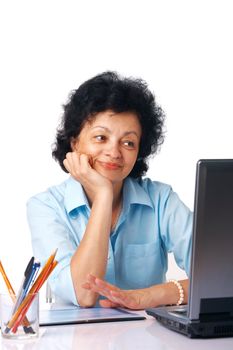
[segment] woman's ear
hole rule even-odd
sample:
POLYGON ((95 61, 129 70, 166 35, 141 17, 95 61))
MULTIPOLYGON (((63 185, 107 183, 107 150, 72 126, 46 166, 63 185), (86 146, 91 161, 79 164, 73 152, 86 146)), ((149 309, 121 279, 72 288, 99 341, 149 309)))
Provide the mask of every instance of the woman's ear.
POLYGON ((74 151, 72 152, 77 151, 78 147, 78 138, 76 138, 72 137, 71 140, 70 144, 71 148, 71 150, 74 151))

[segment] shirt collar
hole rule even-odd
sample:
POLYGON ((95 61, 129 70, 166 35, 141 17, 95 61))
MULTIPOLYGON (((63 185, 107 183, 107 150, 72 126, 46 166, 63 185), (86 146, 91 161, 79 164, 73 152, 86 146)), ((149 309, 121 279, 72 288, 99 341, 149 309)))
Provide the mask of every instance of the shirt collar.
POLYGON ((140 181, 142 180, 129 177, 127 178, 126 178, 124 182, 123 195, 123 199, 125 208, 130 208, 128 207, 132 204, 146 205, 147 206, 153 207, 153 205, 148 194, 140 183, 140 181))
MULTIPOLYGON (((68 213, 73 217, 77 217, 77 210, 81 207, 85 206, 89 209, 89 204, 85 193, 81 184, 77 181, 71 177, 67 180, 67 184, 64 196, 64 204, 68 213)), ((129 208, 131 204, 135 204, 144 205, 148 206, 153 207, 151 200, 147 193, 144 189, 140 184, 140 180, 129 177, 124 180, 123 195, 123 200, 125 209, 129 208)))
POLYGON ((71 177, 67 180, 67 185, 65 190, 64 199, 64 204, 67 211, 72 217, 76 217, 78 208, 85 206, 89 208, 89 204, 85 193, 81 184, 77 181, 71 177))

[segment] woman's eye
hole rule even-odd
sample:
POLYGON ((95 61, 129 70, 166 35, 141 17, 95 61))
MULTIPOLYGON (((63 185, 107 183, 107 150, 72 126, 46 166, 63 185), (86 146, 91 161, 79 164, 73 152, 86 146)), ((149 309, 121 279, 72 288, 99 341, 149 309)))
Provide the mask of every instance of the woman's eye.
POLYGON ((123 143, 126 147, 130 148, 134 148, 135 147, 135 143, 131 141, 123 141, 123 143))
POLYGON ((95 140, 99 141, 103 141, 107 138, 103 135, 98 135, 94 137, 95 139, 95 140))

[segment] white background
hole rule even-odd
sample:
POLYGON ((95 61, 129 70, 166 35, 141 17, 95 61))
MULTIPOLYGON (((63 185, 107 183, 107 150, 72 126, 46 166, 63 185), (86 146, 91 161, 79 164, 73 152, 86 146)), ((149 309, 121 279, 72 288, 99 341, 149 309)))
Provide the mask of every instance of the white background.
MULTIPOLYGON (((160 0, 117 0, 80 1, 60 0, 21 1, 1 0, 0 5, 0 100, 1 126, 0 147, 1 153, 0 206, 0 257, 14 286, 19 285, 25 266, 31 255, 30 233, 27 225, 25 203, 30 196, 60 182, 67 177, 51 156, 51 146, 53 142, 57 125, 69 92, 91 77, 105 70, 115 70, 123 75, 140 77, 146 80, 166 114, 166 139, 161 151, 150 163, 150 170, 148 174, 151 178, 171 184, 184 202, 192 209, 194 189, 195 163, 200 158, 232 158, 232 124, 233 106, 232 102, 233 74, 233 13, 231 0, 160 0)), ((180 273, 171 266, 171 276, 177 277, 180 273)), ((0 289, 4 288, 0 277, 0 289)))

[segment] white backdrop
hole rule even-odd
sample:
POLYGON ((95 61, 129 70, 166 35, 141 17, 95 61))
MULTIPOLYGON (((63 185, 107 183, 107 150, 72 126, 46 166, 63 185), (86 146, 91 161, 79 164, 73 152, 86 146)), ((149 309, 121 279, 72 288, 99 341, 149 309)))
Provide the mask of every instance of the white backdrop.
MULTIPOLYGON (((67 177, 51 157, 51 146, 62 110, 61 106, 66 101, 68 93, 85 80, 105 70, 115 70, 124 75, 141 77, 146 80, 167 115, 166 123, 167 135, 160 153, 151 161, 148 175, 154 179, 169 183, 189 207, 193 207, 195 164, 199 158, 232 158, 232 130, 233 40, 232 1, 222 0, 150 0, 97 0, 74 1, 66 0, 37 0, 6 1, 0 0, 0 20, 1 52, 0 56, 1 168, 0 193, 1 199, 0 258, 15 286, 20 282, 26 264, 31 254, 30 234, 27 226, 25 204, 30 196, 60 182, 67 177)), ((171 263, 171 276, 178 274, 171 263)), ((4 287, 0 277, 0 289, 4 287)))

